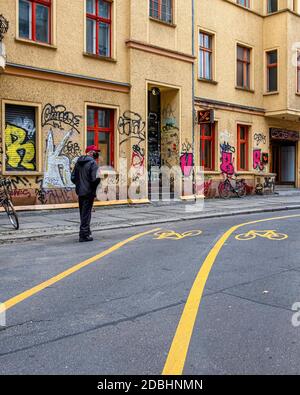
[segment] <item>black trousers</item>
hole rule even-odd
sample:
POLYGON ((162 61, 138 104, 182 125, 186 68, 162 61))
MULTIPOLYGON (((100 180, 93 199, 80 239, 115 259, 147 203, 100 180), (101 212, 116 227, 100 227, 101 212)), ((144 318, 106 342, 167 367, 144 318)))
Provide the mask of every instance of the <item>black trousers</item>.
POLYGON ((79 235, 82 239, 83 238, 90 236, 91 232, 90 227, 92 210, 94 201, 95 198, 90 196, 81 196, 83 197, 79 197, 80 221, 80 231, 79 235))

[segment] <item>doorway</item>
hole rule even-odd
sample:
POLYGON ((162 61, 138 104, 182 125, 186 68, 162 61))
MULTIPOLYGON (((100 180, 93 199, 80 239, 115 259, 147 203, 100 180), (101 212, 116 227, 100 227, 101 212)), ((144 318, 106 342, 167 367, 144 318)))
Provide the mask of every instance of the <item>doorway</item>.
POLYGON ((296 182, 296 142, 286 141, 272 141, 272 172, 277 174, 276 179, 276 185, 286 185, 295 186, 296 182))

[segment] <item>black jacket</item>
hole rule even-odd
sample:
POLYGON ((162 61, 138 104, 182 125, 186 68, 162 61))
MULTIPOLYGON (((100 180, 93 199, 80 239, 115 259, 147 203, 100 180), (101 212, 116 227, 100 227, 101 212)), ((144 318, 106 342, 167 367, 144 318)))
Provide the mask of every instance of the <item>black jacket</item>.
POLYGON ((78 160, 72 173, 71 178, 72 182, 76 185, 76 192, 78 196, 83 197, 81 196, 92 197, 90 196, 96 197, 96 189, 100 182, 100 178, 97 178, 98 167, 96 161, 92 157, 88 156, 81 156, 78 160))

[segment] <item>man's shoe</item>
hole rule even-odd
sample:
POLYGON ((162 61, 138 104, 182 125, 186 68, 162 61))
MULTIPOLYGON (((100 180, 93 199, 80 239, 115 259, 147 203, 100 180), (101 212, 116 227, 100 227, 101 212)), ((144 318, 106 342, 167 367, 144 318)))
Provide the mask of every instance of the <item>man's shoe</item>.
POLYGON ((94 239, 90 236, 86 237, 80 237, 79 242, 92 242, 93 240, 94 239))

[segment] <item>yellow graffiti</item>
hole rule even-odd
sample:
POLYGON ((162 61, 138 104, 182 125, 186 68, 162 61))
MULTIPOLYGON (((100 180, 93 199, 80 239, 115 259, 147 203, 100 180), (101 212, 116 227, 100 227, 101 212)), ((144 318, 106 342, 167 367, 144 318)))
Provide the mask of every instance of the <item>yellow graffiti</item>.
POLYGON ((181 234, 171 230, 167 230, 165 231, 161 231, 154 234, 156 240, 170 239, 173 240, 181 240, 187 237, 193 237, 198 236, 202 234, 202 231, 200 230, 194 230, 185 232, 181 234))
POLYGON ((271 240, 284 240, 288 238, 288 235, 280 233, 276 233, 278 232, 274 230, 264 230, 260 231, 254 230, 252 230, 248 232, 243 234, 238 235, 235 237, 237 240, 244 241, 252 240, 256 238, 257 237, 265 238, 271 240))
POLYGON ((35 159, 35 144, 31 141, 25 142, 27 135, 25 130, 16 126, 9 124, 7 124, 5 131, 5 141, 6 147, 7 165, 15 169, 21 166, 27 170, 35 170, 35 164, 31 162, 35 159))

